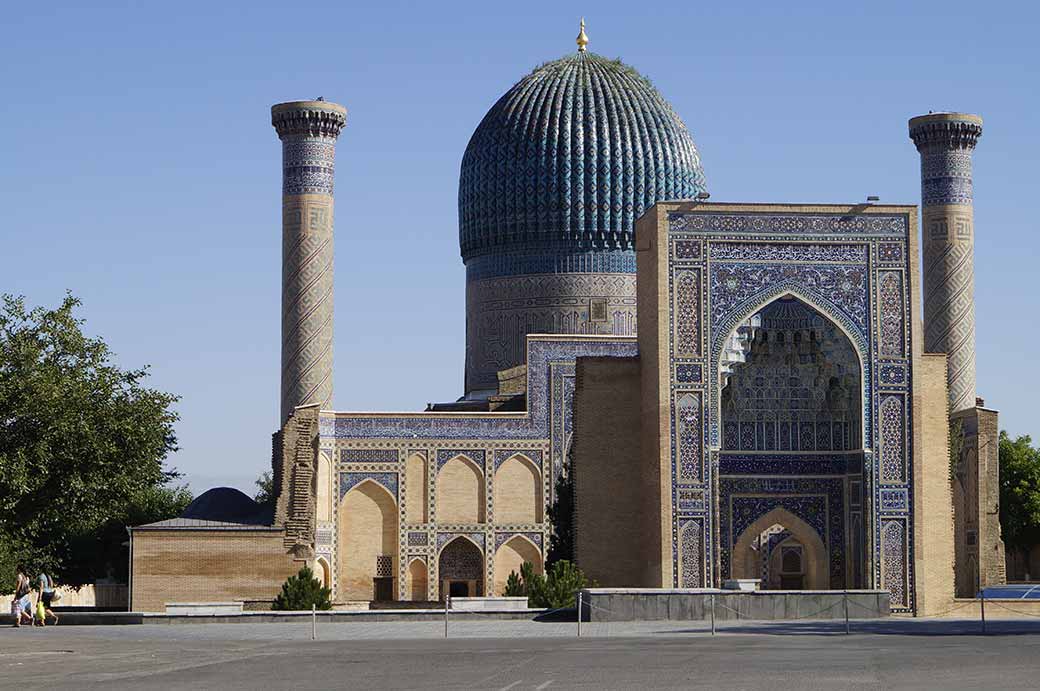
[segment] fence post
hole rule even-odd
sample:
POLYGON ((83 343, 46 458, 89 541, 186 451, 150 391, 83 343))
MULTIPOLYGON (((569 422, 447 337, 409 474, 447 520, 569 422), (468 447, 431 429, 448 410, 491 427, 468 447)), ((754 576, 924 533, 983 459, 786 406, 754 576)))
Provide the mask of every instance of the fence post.
POLYGON ((980 592, 981 606, 980 604, 981 616, 981 620, 982 634, 985 635, 986 633, 985 605, 985 590, 981 588, 980 592))
POLYGON ((578 592, 577 615, 577 636, 581 638, 582 607, 583 601, 583 595, 580 589, 578 592))
POLYGON ((845 630, 846 635, 850 635, 849 610, 848 591, 846 588, 844 591, 844 608, 845 630))
POLYGON ((711 622, 711 635, 715 636, 716 632, 716 623, 715 600, 715 595, 713 592, 710 596, 711 622))
POLYGON ((312 604, 312 640, 316 640, 316 604, 312 604))
POLYGON ((445 594, 444 622, 444 637, 447 638, 448 636, 448 623, 449 619, 450 597, 450 592, 445 594))

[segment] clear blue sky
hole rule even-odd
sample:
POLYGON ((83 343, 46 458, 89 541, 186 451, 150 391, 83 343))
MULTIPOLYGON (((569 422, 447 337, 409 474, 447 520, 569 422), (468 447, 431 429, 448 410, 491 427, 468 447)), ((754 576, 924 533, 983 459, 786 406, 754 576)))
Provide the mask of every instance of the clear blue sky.
POLYGON ((180 394, 179 452, 170 459, 196 491, 222 483, 246 489, 269 464, 270 436, 278 421, 280 234, 280 146, 268 118, 272 103, 321 96, 348 106, 350 116, 337 150, 335 407, 354 410, 415 410, 462 393, 464 275, 457 244, 457 173, 468 138, 491 103, 532 67, 573 50, 579 15, 586 14, 591 51, 622 59, 650 77, 687 123, 699 147, 714 201, 853 202, 875 193, 888 203, 919 203, 918 156, 906 133, 907 118, 934 109, 981 113, 987 123, 975 157, 979 390, 1010 432, 1040 434, 1033 395, 1039 387, 1037 303, 1038 215, 1035 211, 1040 97, 1036 34, 1040 13, 1035 3, 883 2, 653 2, 396 3, 384 2, 16 3, 4 10, 0 71, 4 92, 0 109, 0 291, 24 294, 32 304, 56 305, 67 288, 83 299, 88 329, 109 341, 123 367, 152 366, 151 385, 180 394))

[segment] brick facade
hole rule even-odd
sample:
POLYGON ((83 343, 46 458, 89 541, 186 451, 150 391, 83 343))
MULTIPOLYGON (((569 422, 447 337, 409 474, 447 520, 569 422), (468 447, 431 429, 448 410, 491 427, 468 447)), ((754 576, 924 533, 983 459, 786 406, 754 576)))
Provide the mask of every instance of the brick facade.
POLYGON ((217 530, 152 530, 139 528, 134 530, 132 541, 132 575, 130 608, 134 611, 163 611, 167 602, 187 602, 272 601, 278 593, 283 582, 304 564, 287 555, 283 545, 284 531, 272 528, 217 530))

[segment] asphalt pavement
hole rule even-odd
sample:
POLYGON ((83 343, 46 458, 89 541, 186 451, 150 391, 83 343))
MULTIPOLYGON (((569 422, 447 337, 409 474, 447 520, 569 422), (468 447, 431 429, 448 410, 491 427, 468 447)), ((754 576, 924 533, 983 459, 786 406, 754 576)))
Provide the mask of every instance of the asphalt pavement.
POLYGON ((584 625, 579 639, 575 623, 544 624, 525 621, 452 623, 446 640, 443 625, 434 622, 340 623, 319 627, 312 641, 310 624, 230 624, 51 627, 44 629, 0 628, 0 688, 221 689, 345 688, 354 689, 770 689, 1037 689, 1040 685, 1040 619, 989 621, 983 637, 977 621, 893 619, 852 623, 853 635, 845 635, 843 622, 769 622, 720 625, 715 637, 703 622, 646 622, 584 625))

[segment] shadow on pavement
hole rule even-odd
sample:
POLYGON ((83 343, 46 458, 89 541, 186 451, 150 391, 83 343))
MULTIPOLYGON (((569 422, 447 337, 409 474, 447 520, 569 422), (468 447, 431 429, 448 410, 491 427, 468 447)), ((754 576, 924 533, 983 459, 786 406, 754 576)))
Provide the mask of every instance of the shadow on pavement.
MULTIPOLYGON (((983 635, 980 620, 929 620, 891 619, 887 620, 851 620, 850 625, 851 634, 910 636, 970 636, 983 635)), ((826 636, 845 635, 844 621, 833 621, 777 622, 761 621, 742 624, 720 623, 717 627, 718 634, 799 635, 826 636)), ((992 620, 987 622, 985 636, 1015 636, 1040 634, 1040 620, 992 620)), ((656 631, 657 634, 705 633, 711 629, 702 627, 694 629, 656 631)))

